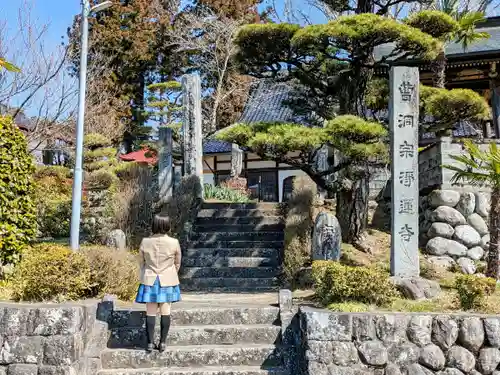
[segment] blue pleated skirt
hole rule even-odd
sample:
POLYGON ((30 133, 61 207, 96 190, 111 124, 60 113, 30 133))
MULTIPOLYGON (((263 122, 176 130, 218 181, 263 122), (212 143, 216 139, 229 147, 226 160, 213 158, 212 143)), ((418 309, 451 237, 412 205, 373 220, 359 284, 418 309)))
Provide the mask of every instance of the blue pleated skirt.
POLYGON ((139 286, 136 298, 136 303, 172 303, 177 302, 181 300, 181 294, 179 285, 166 287, 161 287, 159 278, 157 277, 153 286, 149 286, 142 284, 139 286))

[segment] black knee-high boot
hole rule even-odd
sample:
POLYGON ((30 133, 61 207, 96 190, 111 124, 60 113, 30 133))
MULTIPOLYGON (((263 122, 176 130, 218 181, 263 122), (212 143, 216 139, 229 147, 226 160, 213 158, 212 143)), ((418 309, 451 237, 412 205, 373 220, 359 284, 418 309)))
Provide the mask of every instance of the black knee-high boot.
POLYGON ((166 347, 166 343, 171 323, 171 319, 170 315, 162 315, 161 318, 161 331, 160 342, 160 346, 159 348, 161 352, 165 351, 166 347))
POLYGON ((154 316, 147 316, 146 321, 146 326, 147 342, 147 346, 146 350, 149 352, 153 350, 154 346, 155 325, 156 321, 156 317, 154 316))

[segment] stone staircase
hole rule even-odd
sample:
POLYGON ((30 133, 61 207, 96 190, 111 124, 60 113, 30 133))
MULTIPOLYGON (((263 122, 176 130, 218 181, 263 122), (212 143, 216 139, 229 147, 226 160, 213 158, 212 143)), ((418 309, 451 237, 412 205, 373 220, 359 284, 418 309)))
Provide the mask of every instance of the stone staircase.
POLYGON ((146 353, 143 348, 145 343, 144 330, 144 312, 137 310, 114 310, 109 325, 110 333, 108 341, 108 348, 101 353, 101 369, 97 375, 287 375, 283 368, 283 352, 280 347, 281 337, 281 329, 279 325, 279 308, 271 306, 245 306, 213 307, 219 304, 231 305, 230 299, 224 298, 218 301, 214 296, 212 307, 185 308, 182 302, 175 305, 172 314, 172 326, 168 341, 167 351, 163 353, 156 352, 146 353))
POLYGON ((199 213, 195 223, 194 232, 189 248, 184 252, 181 273, 182 291, 203 292, 261 292, 277 290, 279 284, 277 279, 280 269, 280 255, 283 245, 283 222, 276 204, 260 203, 242 204, 205 203, 199 213))

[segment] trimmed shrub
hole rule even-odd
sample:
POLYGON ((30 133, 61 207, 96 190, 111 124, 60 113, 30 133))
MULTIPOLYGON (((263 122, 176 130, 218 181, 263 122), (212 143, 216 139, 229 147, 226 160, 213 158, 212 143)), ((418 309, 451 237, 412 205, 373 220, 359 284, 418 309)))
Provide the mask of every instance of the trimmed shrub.
POLYGON ((17 266, 12 277, 13 295, 13 299, 21 301, 51 301, 76 300, 84 297, 88 292, 90 284, 90 277, 91 273, 87 259, 82 253, 72 252, 68 247, 52 244, 40 244, 29 249, 24 253, 22 259, 17 266))
POLYGON ((240 193, 240 195, 245 196, 249 198, 251 193, 250 192, 247 187, 247 179, 239 177, 234 177, 229 179, 221 184, 222 186, 240 193))
POLYGON ((314 208, 317 192, 316 186, 309 177, 295 177, 293 184, 292 196, 287 205, 286 222, 284 233, 284 253, 283 260, 284 272, 287 282, 291 284, 293 289, 296 285, 297 277, 301 269, 310 264, 312 230, 314 222, 314 208))
POLYGON ((207 200, 215 200, 227 202, 240 203, 245 203, 250 201, 249 196, 245 194, 238 190, 234 190, 224 185, 219 186, 215 186, 210 184, 204 184, 204 198, 207 200))
POLYGON ((463 310, 469 310, 475 308, 481 307, 484 303, 486 296, 489 296, 493 294, 496 288, 496 279, 481 277, 473 275, 459 275, 455 281, 455 288, 457 289, 460 305, 463 310))
POLYGON ((97 133, 91 133, 86 135, 85 134, 84 143, 84 147, 90 150, 93 150, 102 147, 108 147, 112 145, 112 141, 107 137, 101 134, 97 133))
POLYGON ((332 303, 338 303, 350 301, 371 304, 382 306, 390 303, 399 295, 388 274, 376 268, 344 266, 337 262, 331 261, 314 261, 312 270, 315 286, 316 294, 324 305, 328 305, 332 303))
POLYGON ((139 278, 138 261, 137 257, 128 252, 122 251, 118 251, 115 249, 103 247, 89 247, 83 249, 83 254, 88 260, 90 271, 90 286, 89 297, 101 297, 106 294, 116 295, 119 299, 127 301, 132 300, 135 296, 139 283, 139 278))
POLYGON ((114 172, 106 169, 102 169, 90 173, 88 177, 86 182, 89 189, 100 190, 105 190, 110 188, 114 186, 120 181, 114 172))
POLYGON ((54 177, 61 181, 67 180, 72 178, 72 170, 63 166, 59 166, 53 165, 55 166, 37 166, 35 170, 34 177, 36 179, 41 179, 45 177, 54 177))
POLYGON ((0 211, 0 264, 16 263, 24 247, 36 236, 36 209, 34 201, 34 184, 32 176, 35 170, 32 157, 28 152, 26 139, 10 117, 0 117, 0 201, 2 207, 0 211))

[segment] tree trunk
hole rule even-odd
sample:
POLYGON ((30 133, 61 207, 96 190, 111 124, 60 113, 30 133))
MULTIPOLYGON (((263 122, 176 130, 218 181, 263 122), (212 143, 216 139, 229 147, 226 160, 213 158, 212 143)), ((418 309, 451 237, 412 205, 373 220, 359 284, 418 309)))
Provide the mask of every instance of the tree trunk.
POLYGON ((433 77, 433 86, 437 88, 445 88, 446 76, 446 57, 443 49, 437 57, 435 61, 432 62, 432 69, 434 74, 433 77))
POLYGON ((342 238, 344 242, 354 244, 360 244, 363 239, 363 234, 367 227, 368 219, 369 179, 367 175, 359 178, 349 181, 349 186, 344 186, 337 191, 337 210, 336 215, 342 230, 342 238))
POLYGON ((499 279, 500 271, 500 254, 499 250, 500 242, 500 186, 498 186, 493 188, 491 196, 491 203, 490 218, 489 222, 490 226, 490 242, 487 263, 487 271, 486 275, 497 280, 499 279))

